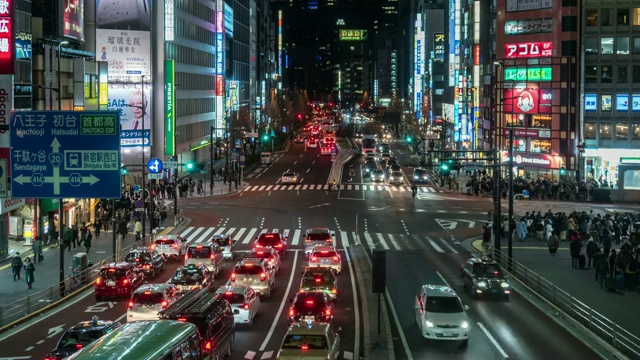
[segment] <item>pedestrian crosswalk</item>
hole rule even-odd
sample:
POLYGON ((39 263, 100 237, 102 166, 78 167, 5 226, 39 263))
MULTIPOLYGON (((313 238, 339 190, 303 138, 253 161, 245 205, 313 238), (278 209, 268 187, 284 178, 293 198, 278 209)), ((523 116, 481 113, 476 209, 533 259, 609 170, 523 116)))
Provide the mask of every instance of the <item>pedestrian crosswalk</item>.
MULTIPOLYGON (((261 191, 271 191, 294 190, 330 190, 332 185, 324 184, 299 184, 297 185, 258 185, 248 186, 243 189, 244 192, 261 191)), ((339 184, 339 190, 348 191, 383 191, 406 192, 411 192, 411 186, 407 185, 402 185, 370 184, 339 184)), ((419 193, 442 193, 442 191, 429 186, 421 186, 417 188, 419 193)))
MULTIPOLYGON (((371 250, 406 251, 427 251, 441 253, 452 253, 457 254, 464 251, 459 242, 454 240, 446 240, 442 237, 407 234, 375 233, 366 232, 360 233, 345 231, 336 231, 335 247, 340 249, 359 244, 365 245, 371 250)), ((304 248, 304 230, 300 229, 261 228, 231 227, 187 227, 182 231, 181 236, 186 238, 190 244, 197 244, 208 241, 215 235, 228 235, 237 241, 237 249, 249 249, 255 238, 264 233, 270 232, 283 234, 287 239, 289 249, 299 249, 304 248)))

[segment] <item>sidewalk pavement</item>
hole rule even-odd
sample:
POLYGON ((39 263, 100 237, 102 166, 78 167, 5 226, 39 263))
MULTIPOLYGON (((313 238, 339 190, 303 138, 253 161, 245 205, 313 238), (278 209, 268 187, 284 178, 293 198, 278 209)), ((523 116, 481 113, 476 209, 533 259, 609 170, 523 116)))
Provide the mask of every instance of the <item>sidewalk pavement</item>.
MULTIPOLYGON (((572 269, 571 264, 571 259, 567 241, 562 243, 556 255, 550 255, 545 242, 529 241, 522 242, 514 241, 513 246, 513 257, 515 261, 519 262, 558 287, 636 336, 640 336, 640 323, 634 315, 640 300, 640 291, 632 292, 620 291, 613 293, 601 288, 592 269, 572 269)), ((472 241, 473 247, 482 252, 481 239, 472 241)), ((503 238, 503 248, 506 252, 507 241, 503 238)), ((613 245, 613 249, 619 250, 620 245, 613 245)))

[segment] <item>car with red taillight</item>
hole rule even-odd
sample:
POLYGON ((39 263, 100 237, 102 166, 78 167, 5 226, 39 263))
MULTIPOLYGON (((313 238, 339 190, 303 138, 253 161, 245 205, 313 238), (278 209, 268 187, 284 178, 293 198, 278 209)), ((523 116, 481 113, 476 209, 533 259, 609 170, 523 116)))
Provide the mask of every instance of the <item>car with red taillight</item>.
POLYGON ((307 324, 297 323, 290 326, 285 336, 280 349, 277 354, 276 359, 283 360, 318 359, 336 360, 341 358, 341 341, 338 333, 341 329, 335 329, 331 324, 321 323, 311 323, 307 324))
POLYGON ((221 249, 218 245, 211 242, 205 242, 207 243, 193 244, 188 247, 184 259, 184 265, 186 266, 191 265, 204 266, 216 277, 219 273, 223 271, 225 262, 224 256, 221 249))
POLYGON ((135 290, 144 283, 144 274, 133 264, 125 262, 119 263, 112 263, 104 265, 101 269, 98 277, 95 282, 95 299, 100 302, 103 298, 130 297, 135 290))
POLYGON ((337 274, 340 274, 342 269, 342 264, 341 255, 332 247, 315 247, 309 257, 309 267, 326 267, 335 270, 337 274))
POLYGON ((209 271, 207 267, 201 265, 189 264, 191 265, 179 267, 169 281, 172 284, 176 286, 181 294, 196 289, 209 288, 213 283, 213 274, 209 271))
POLYGON ((176 260, 181 261, 184 254, 185 254, 187 246, 187 239, 182 237, 178 235, 160 235, 155 238, 154 242, 150 246, 150 250, 155 250, 164 257, 176 260))
POLYGON ((335 232, 330 231, 328 228, 310 228, 305 231, 305 256, 309 256, 313 249, 319 246, 324 247, 334 246, 335 232))
POLYGON ((338 280, 337 273, 332 268, 324 267, 307 267, 302 273, 302 278, 299 290, 301 292, 309 292, 318 291, 323 292, 330 296, 335 301, 337 301, 338 293, 338 280))
POLYGON ((292 304, 288 314, 288 324, 290 325, 297 322, 310 322, 333 323, 334 315, 334 302, 332 298, 323 292, 318 291, 316 292, 298 292, 294 298, 289 300, 292 304))
POLYGON ((56 349, 50 352, 45 356, 45 360, 59 360, 64 359, 75 353, 104 335, 118 328, 121 324, 117 321, 101 320, 95 315, 91 321, 83 321, 71 327, 62 335, 57 344, 56 349))
POLYGON ((159 312, 165 309, 179 298, 179 290, 175 285, 165 283, 163 284, 146 284, 137 289, 134 293, 128 304, 127 313, 127 322, 142 320, 155 320, 159 319, 159 312))
POLYGON ((271 293, 275 288, 275 271, 266 261, 258 259, 248 259, 244 260, 241 260, 235 267, 230 277, 230 285, 245 285, 250 287, 259 294, 267 298, 271 297, 271 293))
POLYGON ((271 247, 275 249, 280 254, 281 258, 286 257, 287 246, 286 241, 287 240, 285 236, 279 233, 261 233, 256 239, 254 244, 254 248, 258 249, 267 247, 271 247))
POLYGON ((221 294, 223 298, 229 302, 233 311, 234 317, 235 324, 243 324, 252 325, 255 317, 258 313, 260 306, 260 299, 256 292, 251 287, 244 285, 227 285, 219 288, 216 292, 217 294, 221 294))
POLYGON ((165 262, 164 258, 154 250, 150 250, 146 248, 139 248, 130 251, 125 257, 125 261, 134 265, 141 271, 143 272, 146 278, 154 278, 165 269, 165 262))
POLYGON ((253 249, 243 255, 242 259, 257 259, 267 261, 274 271, 275 273, 279 272, 281 266, 281 262, 279 253, 274 249, 270 247, 255 249, 253 249))

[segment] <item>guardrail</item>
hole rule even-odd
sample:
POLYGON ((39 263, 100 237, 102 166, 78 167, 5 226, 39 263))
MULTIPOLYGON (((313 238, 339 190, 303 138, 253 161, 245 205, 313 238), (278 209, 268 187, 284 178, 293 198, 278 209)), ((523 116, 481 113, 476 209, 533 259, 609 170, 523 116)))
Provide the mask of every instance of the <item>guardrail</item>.
POLYGON ((510 275, 525 284, 540 296, 559 308, 564 312, 625 355, 633 359, 640 359, 640 338, 632 334, 592 308, 588 306, 525 266, 497 250, 493 251, 497 255, 491 255, 510 275))
MULTIPOLYGON (((32 293, 25 297, 4 305, 0 305, 0 332, 7 330, 33 315, 44 311, 63 299, 72 298, 91 286, 97 277, 103 264, 113 261, 113 256, 109 256, 93 265, 82 272, 67 276, 62 283, 58 283, 45 289, 32 293)), ((151 238, 151 234, 150 236, 140 241, 138 241, 122 249, 115 257, 122 259, 130 250, 141 246, 145 246, 151 238)))

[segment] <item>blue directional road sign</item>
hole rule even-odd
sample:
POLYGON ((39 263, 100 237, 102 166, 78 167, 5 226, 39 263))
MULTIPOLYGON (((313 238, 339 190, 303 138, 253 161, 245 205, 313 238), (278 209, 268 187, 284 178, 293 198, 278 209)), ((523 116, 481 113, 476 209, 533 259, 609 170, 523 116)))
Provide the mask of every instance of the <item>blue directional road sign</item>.
POLYGON ((119 114, 115 111, 21 111, 12 114, 10 130, 11 152, 12 197, 17 198, 120 198, 121 192, 119 114))
POLYGON ((163 165, 162 161, 156 158, 151 158, 148 162, 147 164, 147 168, 150 173, 154 174, 161 173, 163 169, 163 165))

